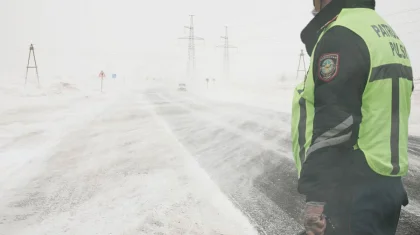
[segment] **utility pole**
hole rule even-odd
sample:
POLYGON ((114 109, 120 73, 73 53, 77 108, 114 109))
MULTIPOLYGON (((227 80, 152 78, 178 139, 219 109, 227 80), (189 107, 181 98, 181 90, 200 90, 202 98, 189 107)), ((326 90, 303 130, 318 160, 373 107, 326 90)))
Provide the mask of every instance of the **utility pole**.
POLYGON ((35 68, 36 70, 37 79, 38 83, 38 88, 40 84, 39 81, 38 67, 37 66, 35 54, 34 49, 33 43, 32 45, 31 43, 30 47, 28 60, 26 73, 25 80, 25 86, 26 86, 28 74, 28 70, 31 68, 35 68), (34 60, 35 65, 34 66, 30 66, 30 63, 31 53, 33 54, 34 60))
POLYGON ((178 39, 187 39, 189 40, 188 53, 188 55, 187 76, 192 80, 195 76, 196 63, 195 56, 195 40, 204 40, 204 38, 198 37, 195 36, 194 31, 194 15, 190 15, 190 24, 189 26, 185 26, 183 27, 189 30, 189 36, 187 37, 182 37, 178 39))
POLYGON ((299 61, 297 72, 297 75, 296 80, 298 79, 299 73, 300 72, 304 72, 305 76, 306 79, 306 71, 307 73, 306 68, 305 59, 305 55, 302 49, 300 54, 299 61), (299 67, 301 67, 301 61, 303 61, 303 70, 299 67))
POLYGON ((229 54, 229 49, 234 48, 238 48, 229 44, 228 30, 228 26, 225 26, 225 36, 221 36, 222 39, 224 39, 224 45, 218 46, 219 47, 223 47, 224 49, 224 55, 223 70, 223 74, 226 80, 227 79, 229 78, 230 69, 229 54))

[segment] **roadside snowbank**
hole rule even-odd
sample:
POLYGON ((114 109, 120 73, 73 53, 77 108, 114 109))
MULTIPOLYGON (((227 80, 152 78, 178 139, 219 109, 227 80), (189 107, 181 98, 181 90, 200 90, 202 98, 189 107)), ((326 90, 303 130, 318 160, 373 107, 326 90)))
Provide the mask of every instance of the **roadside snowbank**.
MULTIPOLYGON (((293 91, 297 82, 291 81, 273 84, 256 84, 250 85, 235 83, 221 83, 217 84, 210 83, 208 88, 202 83, 192 83, 190 86, 189 92, 207 99, 215 100, 219 101, 241 103, 278 111, 286 113, 291 113, 291 106, 293 95, 293 91)), ((415 89, 412 98, 412 107, 410 119, 410 127, 409 131, 410 135, 415 135, 420 136, 420 80, 415 80, 415 89)))
POLYGON ((208 89, 206 84, 196 82, 190 83, 186 87, 190 87, 189 92, 205 98, 225 102, 240 103, 283 112, 291 112, 291 101, 294 88, 297 82, 293 81, 277 83, 270 84, 258 83, 247 84, 236 82, 223 82, 209 83, 208 89))

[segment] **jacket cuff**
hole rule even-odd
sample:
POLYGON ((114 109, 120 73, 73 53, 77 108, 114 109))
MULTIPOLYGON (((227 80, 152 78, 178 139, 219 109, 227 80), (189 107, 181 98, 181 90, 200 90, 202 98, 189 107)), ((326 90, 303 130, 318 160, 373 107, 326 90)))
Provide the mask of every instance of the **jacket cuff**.
POLYGON ((326 195, 322 194, 324 193, 320 193, 310 192, 312 193, 307 193, 306 196, 306 202, 326 202, 328 200, 326 195))

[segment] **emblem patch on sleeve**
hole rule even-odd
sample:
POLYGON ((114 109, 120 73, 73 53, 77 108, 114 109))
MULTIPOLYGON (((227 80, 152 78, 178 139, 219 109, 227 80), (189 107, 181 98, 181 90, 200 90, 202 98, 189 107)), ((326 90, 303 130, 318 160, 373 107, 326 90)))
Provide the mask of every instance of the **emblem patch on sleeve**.
POLYGON ((319 72, 318 76, 321 81, 327 82, 331 81, 333 78, 337 76, 339 68, 339 54, 337 53, 330 53, 328 54, 323 54, 319 59, 319 72))

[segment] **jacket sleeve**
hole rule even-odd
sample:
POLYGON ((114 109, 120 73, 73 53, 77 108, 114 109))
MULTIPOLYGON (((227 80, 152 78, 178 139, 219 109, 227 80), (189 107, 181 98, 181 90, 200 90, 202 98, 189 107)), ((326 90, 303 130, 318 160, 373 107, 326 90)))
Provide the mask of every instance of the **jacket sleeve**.
POLYGON ((342 26, 334 26, 322 37, 315 50, 312 69, 314 82, 314 110, 313 134, 310 147, 307 152, 306 160, 303 165, 298 185, 299 192, 307 196, 307 201, 327 201, 332 197, 334 192, 338 192, 343 186, 340 182, 349 159, 348 155, 357 141, 358 130, 361 119, 361 111, 362 95, 369 75, 370 65, 370 58, 368 49, 363 39, 352 31, 342 26))

